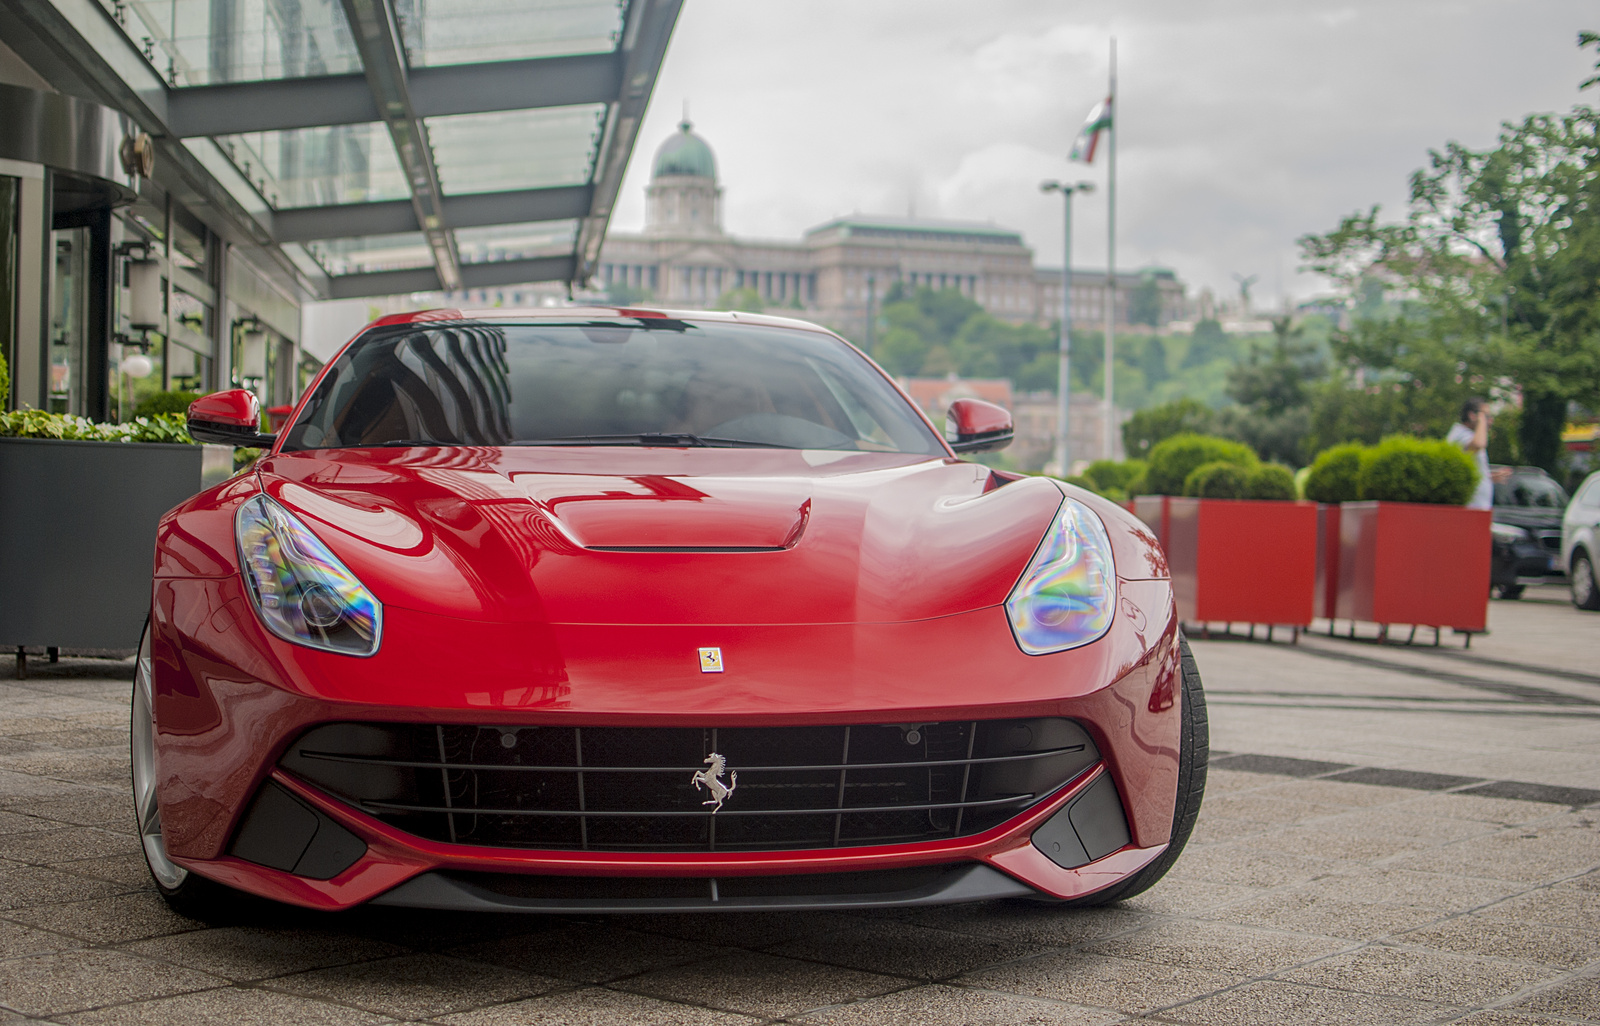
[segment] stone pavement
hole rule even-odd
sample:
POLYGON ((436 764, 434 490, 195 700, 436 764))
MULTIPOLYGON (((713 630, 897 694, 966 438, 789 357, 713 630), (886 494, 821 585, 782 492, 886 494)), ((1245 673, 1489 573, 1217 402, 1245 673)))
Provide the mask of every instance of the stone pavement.
POLYGON ((41 1020, 75 1024, 428 1022, 467 1026, 501 1024, 1016 1023, 1379 1024, 1466 1022, 1477 1026, 1600 1023, 1600 613, 1582 614, 1535 589, 1520 603, 1495 602, 1489 636, 1437 650, 1305 637, 1298 646, 1214 640, 1194 644, 1211 699, 1215 762, 1196 837, 1170 876, 1150 892, 1112 908, 1077 912, 1012 901, 909 912, 577 917, 471 916, 372 908, 336 915, 254 908, 233 924, 214 928, 169 913, 150 887, 134 837, 128 790, 126 711, 131 662, 31 660, 30 680, 12 681, 10 658, 0 657, 0 1024, 41 1020))

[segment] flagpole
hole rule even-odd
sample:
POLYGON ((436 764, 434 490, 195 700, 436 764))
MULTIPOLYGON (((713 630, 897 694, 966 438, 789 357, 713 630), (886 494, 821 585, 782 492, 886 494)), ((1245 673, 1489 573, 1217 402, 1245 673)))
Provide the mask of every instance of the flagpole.
POLYGON ((1108 171, 1107 186, 1108 216, 1107 271, 1104 308, 1103 423, 1102 458, 1109 460, 1113 457, 1113 432, 1115 425, 1113 398, 1115 303, 1116 191, 1116 141, 1121 112, 1116 101, 1116 44, 1113 36, 1110 41, 1109 99, 1110 123, 1107 128, 1108 136, 1108 171))

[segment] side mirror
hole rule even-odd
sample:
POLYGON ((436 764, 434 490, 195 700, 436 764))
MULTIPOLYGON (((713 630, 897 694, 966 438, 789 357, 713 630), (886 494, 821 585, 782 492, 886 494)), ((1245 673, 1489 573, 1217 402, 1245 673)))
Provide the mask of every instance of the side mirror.
POLYGON ((187 430, 196 441, 237 446, 268 447, 274 443, 276 435, 260 433, 260 403, 254 394, 244 389, 232 389, 203 396, 190 404, 187 414, 187 430))
POLYGON ((1002 407, 979 399, 961 398, 951 403, 946 415, 945 436, 952 449, 958 453, 998 450, 1010 444, 1014 436, 1014 426, 1011 414, 1002 407))

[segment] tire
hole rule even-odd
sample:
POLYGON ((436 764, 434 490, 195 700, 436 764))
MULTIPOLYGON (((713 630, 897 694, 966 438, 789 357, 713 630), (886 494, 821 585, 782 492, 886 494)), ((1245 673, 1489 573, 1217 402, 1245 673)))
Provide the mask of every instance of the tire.
POLYGON ((186 870, 171 860, 166 852, 155 785, 154 725, 150 629, 146 624, 138 650, 131 705, 130 738, 131 771, 135 821, 146 863, 157 889, 170 908, 184 916, 206 922, 230 921, 245 895, 186 870))
POLYGON ((1153 862, 1129 878, 1100 892, 1060 903, 1065 906, 1078 908, 1099 906, 1131 898, 1155 885, 1170 869, 1179 857, 1191 835, 1201 807, 1205 787, 1209 754, 1209 732, 1207 711, 1201 679, 1186 638, 1180 633, 1179 638, 1182 685, 1182 719, 1180 741, 1178 782, 1171 839, 1167 849, 1153 862))
POLYGON ((1572 602, 1577 608, 1587 610, 1600 610, 1600 582, 1597 582, 1594 565, 1587 551, 1580 549, 1573 556, 1569 578, 1572 602))
POLYGON ((1494 591, 1499 598, 1505 600, 1515 600, 1520 598, 1525 590, 1525 586, 1518 584, 1495 585, 1494 591))

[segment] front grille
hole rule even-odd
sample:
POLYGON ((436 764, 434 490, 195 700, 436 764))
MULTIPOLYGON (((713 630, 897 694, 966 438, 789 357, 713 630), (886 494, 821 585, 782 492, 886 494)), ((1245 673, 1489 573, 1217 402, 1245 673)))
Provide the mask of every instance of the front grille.
POLYGON ((298 739, 282 760, 283 768, 390 825, 429 840, 500 847, 575 850, 675 852, 816 849, 945 839, 982 832, 1022 812, 1099 762, 1099 753, 1083 727, 1062 717, 1004 720, 776 728, 649 728, 341 723, 316 727, 298 739), (709 789, 693 780, 713 752, 725 757, 727 772, 715 779, 734 788, 717 810, 709 789))

